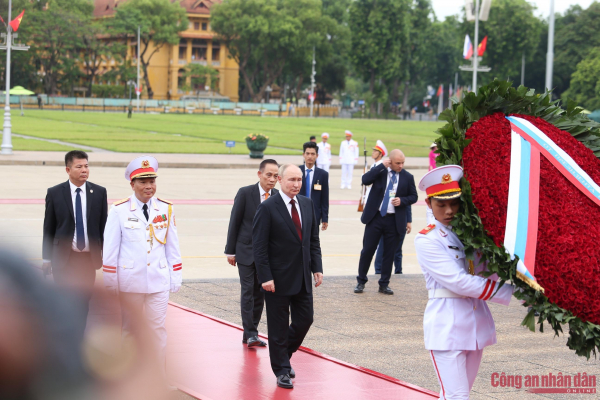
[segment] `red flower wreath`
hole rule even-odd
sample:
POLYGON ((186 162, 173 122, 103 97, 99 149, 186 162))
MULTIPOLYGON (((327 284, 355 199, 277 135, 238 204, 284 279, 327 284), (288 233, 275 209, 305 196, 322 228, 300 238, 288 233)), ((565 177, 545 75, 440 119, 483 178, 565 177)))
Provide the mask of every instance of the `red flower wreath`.
MULTIPOLYGON (((600 325, 600 297, 597 293, 600 283, 600 234, 597 229, 600 224, 600 208, 574 186, 542 155, 540 165, 540 206, 535 275, 549 300, 584 320, 600 325)), ((463 156, 465 175, 471 185, 474 204, 477 208, 484 227, 497 246, 502 247, 506 222, 511 147, 510 125, 502 112, 484 117, 474 123, 466 133, 466 138, 473 141, 464 149, 463 156)), ((524 115, 516 115, 533 123, 568 154, 596 183, 600 183, 600 160, 586 147, 567 132, 562 131, 542 119, 524 115)))

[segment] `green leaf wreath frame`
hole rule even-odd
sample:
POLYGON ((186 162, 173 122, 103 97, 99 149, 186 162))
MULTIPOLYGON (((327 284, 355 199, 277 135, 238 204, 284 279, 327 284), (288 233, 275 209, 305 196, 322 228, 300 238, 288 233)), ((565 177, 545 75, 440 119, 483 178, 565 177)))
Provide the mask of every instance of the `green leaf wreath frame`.
MULTIPOLYGON (((565 109, 561 107, 559 100, 553 101, 550 92, 536 94, 534 90, 521 86, 515 89, 510 82, 495 80, 488 85, 480 88, 478 94, 468 93, 461 102, 454 101, 451 107, 440 114, 439 119, 448 123, 436 131, 441 135, 436 141, 439 155, 436 160, 438 166, 455 164, 463 166, 462 157, 463 151, 470 141, 466 139, 465 134, 472 124, 481 118, 499 112, 510 114, 523 114, 542 118, 556 127, 569 133, 591 150, 600 159, 600 124, 590 120, 582 113, 583 109, 577 106, 575 102, 568 100, 565 109)), ((499 248, 487 235, 472 199, 471 185, 465 177, 461 181, 462 194, 461 199, 461 209, 452 223, 454 230, 464 244, 467 257, 473 259, 475 251, 481 252, 483 260, 488 262, 489 275, 496 273, 502 281, 510 281, 518 287, 514 294, 516 298, 524 301, 524 305, 533 307, 521 323, 534 332, 536 322, 534 312, 540 313, 537 322, 542 333, 544 329, 544 321, 548 322, 558 337, 563 331, 563 326, 568 326, 568 335, 567 346, 581 356, 590 357, 593 352, 595 358, 600 348, 600 326, 583 320, 575 316, 570 312, 550 302, 543 293, 534 289, 516 276, 517 259, 512 260, 503 247, 499 248)))

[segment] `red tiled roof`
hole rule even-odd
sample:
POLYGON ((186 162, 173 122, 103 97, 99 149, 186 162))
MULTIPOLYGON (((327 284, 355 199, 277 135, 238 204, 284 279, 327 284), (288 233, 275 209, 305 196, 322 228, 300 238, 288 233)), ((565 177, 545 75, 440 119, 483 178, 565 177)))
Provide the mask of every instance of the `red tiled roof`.
MULTIPOLYGON (((190 14, 206 15, 210 15, 210 8, 216 3, 220 3, 222 0, 181 0, 180 3, 183 8, 190 14)), ((128 0, 94 0, 94 17, 104 17, 113 15, 120 4, 124 3, 128 0)), ((178 0, 171 0, 171 2, 180 1, 178 0)))

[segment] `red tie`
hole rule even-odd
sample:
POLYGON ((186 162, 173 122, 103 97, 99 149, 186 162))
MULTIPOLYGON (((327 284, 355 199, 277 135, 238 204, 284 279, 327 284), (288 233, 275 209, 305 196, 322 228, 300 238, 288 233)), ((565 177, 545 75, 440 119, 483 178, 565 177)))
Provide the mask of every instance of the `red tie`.
POLYGON ((299 215, 297 210, 295 206, 295 200, 291 198, 290 203, 292 207, 291 210, 291 214, 293 222, 295 226, 300 239, 302 242, 302 230, 299 215))

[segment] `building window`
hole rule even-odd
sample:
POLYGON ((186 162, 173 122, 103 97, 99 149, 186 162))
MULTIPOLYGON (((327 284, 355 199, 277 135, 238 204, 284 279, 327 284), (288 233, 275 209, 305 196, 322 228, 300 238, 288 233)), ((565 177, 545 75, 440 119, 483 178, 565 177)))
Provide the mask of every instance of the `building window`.
POLYGON ((194 30, 199 30, 200 28, 200 23, 198 22, 194 22, 194 30))
POLYGON ((220 42, 216 41, 213 41, 212 44, 212 60, 215 61, 219 61, 220 59, 220 42))
POLYGON ((187 39, 180 39, 179 48, 179 60, 187 60, 187 39))
POLYGON ((202 24, 202 30, 205 31, 207 30, 207 24, 208 23, 204 22, 202 24))
POLYGON ((207 51, 207 41, 203 39, 193 39, 192 42, 192 60, 199 61, 206 61, 207 51))

